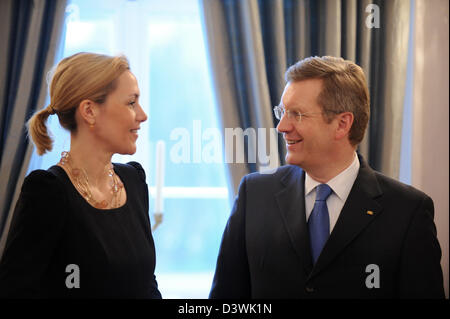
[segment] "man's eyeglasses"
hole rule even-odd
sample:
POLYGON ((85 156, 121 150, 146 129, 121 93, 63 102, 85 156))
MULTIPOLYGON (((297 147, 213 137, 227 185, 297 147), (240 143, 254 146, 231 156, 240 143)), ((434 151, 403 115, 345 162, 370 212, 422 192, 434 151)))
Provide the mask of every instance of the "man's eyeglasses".
POLYGON ((287 114, 287 118, 290 120, 294 120, 298 122, 301 122, 303 116, 308 115, 316 114, 320 114, 323 112, 309 112, 303 113, 296 111, 289 110, 285 110, 285 108, 281 106, 275 106, 273 109, 275 117, 280 121, 285 114, 286 113, 287 114))

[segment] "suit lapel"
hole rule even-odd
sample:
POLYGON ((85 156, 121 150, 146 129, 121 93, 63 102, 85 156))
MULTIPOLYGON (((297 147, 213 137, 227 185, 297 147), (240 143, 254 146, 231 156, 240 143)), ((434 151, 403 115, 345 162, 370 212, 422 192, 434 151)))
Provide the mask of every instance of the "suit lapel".
POLYGON ((283 185, 283 189, 275 195, 276 199, 283 222, 290 239, 292 246, 299 257, 307 274, 311 273, 312 267, 311 256, 309 244, 309 235, 306 220, 304 190, 304 183, 305 175, 302 169, 293 165, 290 171, 280 180, 283 185))
POLYGON ((330 264, 358 234, 374 220, 381 212, 382 208, 375 199, 381 195, 381 191, 378 184, 374 171, 367 165, 362 157, 359 157, 360 163, 360 170, 349 195, 340 214, 335 226, 329 238, 310 275, 310 278, 316 275, 330 264))

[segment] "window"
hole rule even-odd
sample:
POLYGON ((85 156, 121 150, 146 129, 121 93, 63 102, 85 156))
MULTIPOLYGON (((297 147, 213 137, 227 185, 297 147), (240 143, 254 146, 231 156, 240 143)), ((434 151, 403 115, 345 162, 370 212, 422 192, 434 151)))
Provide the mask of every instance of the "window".
MULTIPOLYGON (((99 1, 73 0, 67 6, 66 29, 61 52, 56 61, 80 51, 87 51, 112 55, 123 53, 128 57, 132 71, 137 77, 141 92, 141 103, 150 119, 143 124, 137 146, 137 153, 132 156, 114 155, 113 162, 139 161, 145 169, 150 192, 150 215, 153 211, 155 190, 155 154, 157 141, 163 140, 165 144, 164 221, 153 233, 156 249, 156 275, 163 298, 206 298, 209 292, 222 233, 230 212, 224 161, 210 160, 211 145, 222 140, 218 126, 218 116, 215 109, 197 0, 150 0, 146 1, 106 0, 99 1)), ((41 157, 34 154, 28 171, 39 168, 46 169, 58 162, 62 151, 70 149, 70 134, 59 127, 57 117, 49 117, 49 127, 54 136, 58 136, 52 152, 41 157)), ((221 144, 216 153, 213 157, 221 156, 221 144)))

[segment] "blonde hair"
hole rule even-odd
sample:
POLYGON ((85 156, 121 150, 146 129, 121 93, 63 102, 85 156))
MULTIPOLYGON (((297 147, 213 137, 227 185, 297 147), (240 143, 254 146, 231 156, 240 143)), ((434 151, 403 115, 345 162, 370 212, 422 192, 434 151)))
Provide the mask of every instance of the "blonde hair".
POLYGON ((349 140, 352 145, 357 145, 362 141, 368 122, 370 114, 370 97, 365 76, 362 68, 351 61, 329 56, 317 57, 318 56, 304 59, 291 66, 286 72, 285 77, 287 82, 296 81, 300 81, 308 79, 322 79, 323 86, 321 92, 318 97, 318 102, 325 114, 325 118, 329 123, 334 118, 336 113, 349 112, 353 113, 354 119, 349 135, 349 140))
POLYGON ((100 54, 81 52, 65 58, 59 62, 53 74, 50 85, 50 104, 45 108, 34 113, 27 123, 28 133, 37 148, 37 153, 41 155, 52 149, 53 142, 48 133, 46 123, 49 116, 53 114, 57 114, 61 126, 71 132, 75 132, 77 128, 75 117, 76 110, 83 100, 89 100, 101 104, 105 102, 107 95, 113 91, 116 87, 117 78, 125 71, 129 69, 129 64, 126 56, 109 56, 100 54))

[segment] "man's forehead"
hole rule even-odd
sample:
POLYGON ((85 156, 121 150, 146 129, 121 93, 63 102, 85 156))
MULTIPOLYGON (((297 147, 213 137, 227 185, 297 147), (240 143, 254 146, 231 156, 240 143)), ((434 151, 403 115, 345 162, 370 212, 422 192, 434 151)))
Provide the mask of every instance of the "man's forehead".
POLYGON ((322 80, 318 79, 307 79, 307 80, 288 82, 284 90, 281 98, 280 105, 288 109, 304 109, 309 105, 317 103, 317 98, 320 93, 322 89, 322 80))

